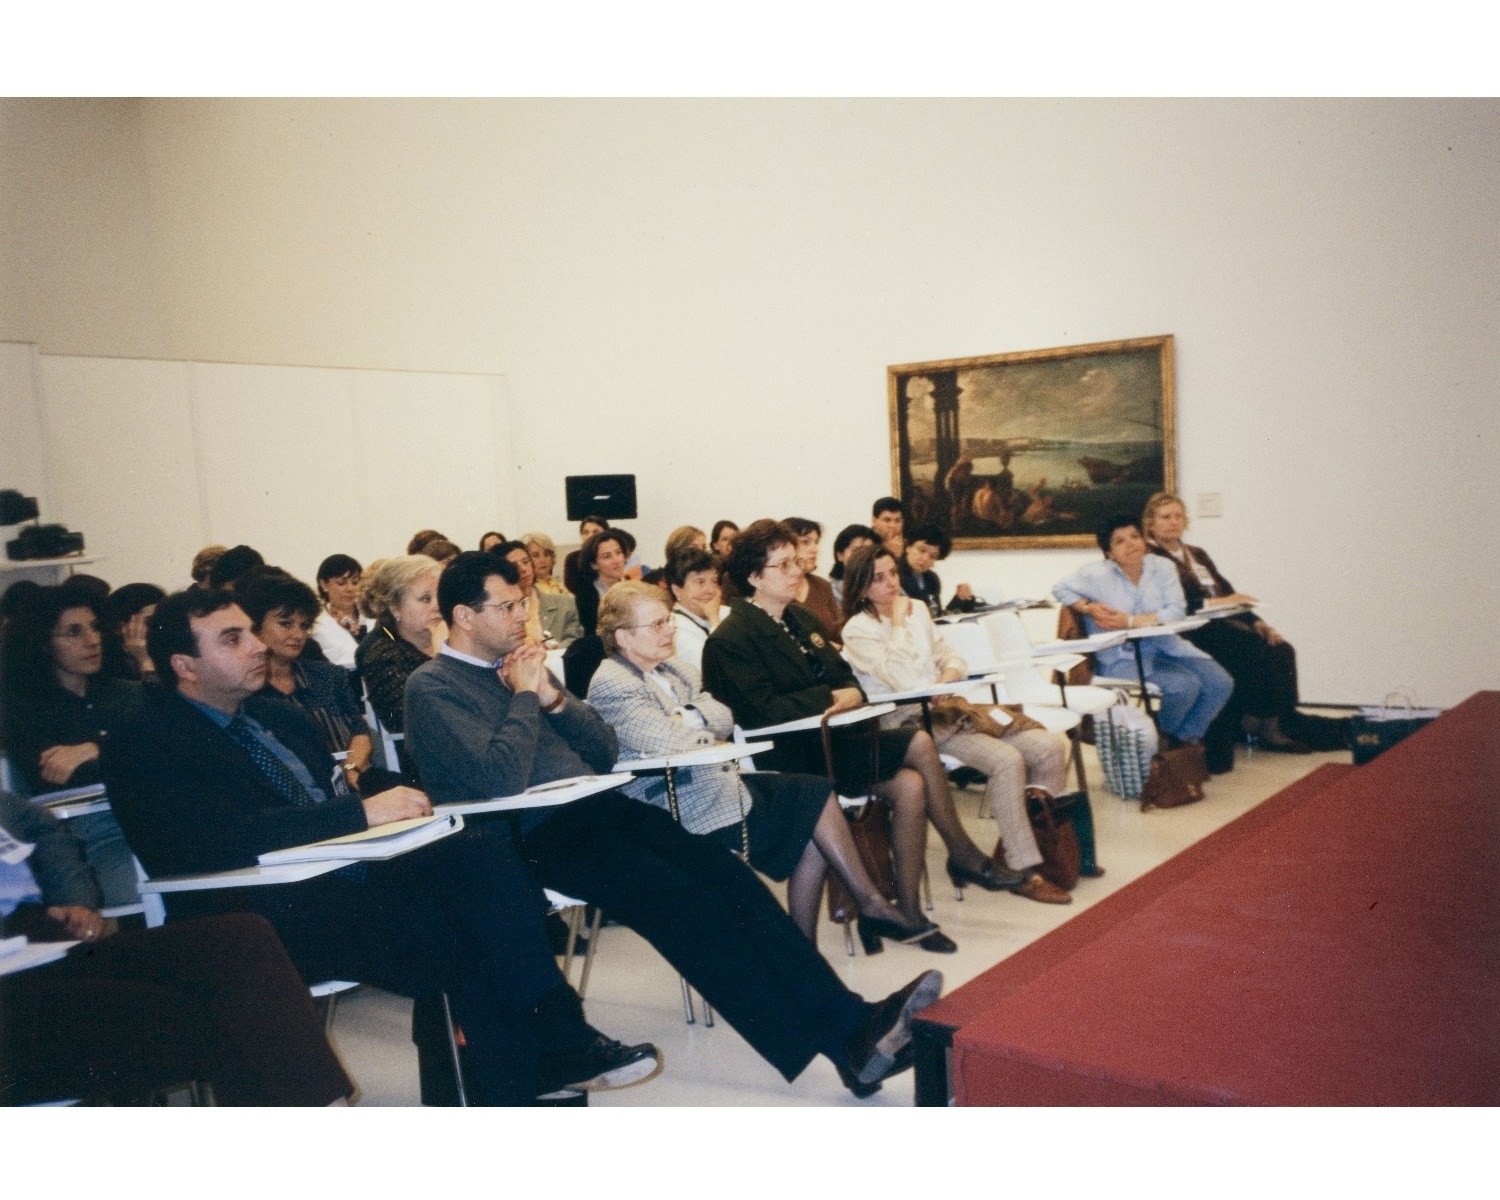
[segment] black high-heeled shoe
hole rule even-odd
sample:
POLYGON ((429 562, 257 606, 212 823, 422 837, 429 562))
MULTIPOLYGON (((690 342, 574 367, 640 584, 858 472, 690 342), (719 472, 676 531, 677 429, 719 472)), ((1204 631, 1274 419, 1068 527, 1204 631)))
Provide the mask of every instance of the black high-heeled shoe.
POLYGON ((1005 890, 1013 890, 1021 885, 1027 876, 1002 866, 993 859, 988 859, 978 872, 961 866, 951 858, 947 860, 947 873, 953 885, 960 893, 966 884, 971 883, 993 892, 1005 890))
POLYGON ((856 921, 858 936, 866 955, 870 956, 883 952, 883 938, 906 945, 921 945, 935 934, 943 938, 936 924, 926 921, 915 927, 904 926, 894 921, 864 916, 859 916, 856 921))

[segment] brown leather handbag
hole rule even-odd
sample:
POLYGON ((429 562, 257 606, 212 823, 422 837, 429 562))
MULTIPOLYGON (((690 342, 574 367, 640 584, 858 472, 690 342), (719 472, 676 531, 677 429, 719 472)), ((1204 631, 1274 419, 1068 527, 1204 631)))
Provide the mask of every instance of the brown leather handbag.
POLYGON ((1142 812, 1152 808, 1173 808, 1202 800, 1205 796, 1204 785, 1209 778, 1204 748, 1201 744, 1160 751, 1151 758, 1150 772, 1143 784, 1140 798, 1142 812))
MULTIPOLYGON (((1038 848, 1044 859, 1036 869, 1047 880, 1063 890, 1071 891, 1078 883, 1081 873, 1081 849, 1071 815, 1072 805, 1082 797, 1075 792, 1071 798, 1050 796, 1027 789, 1026 810, 1038 848)), ((1003 838, 997 843, 993 856, 997 862, 1003 862, 1003 838)))

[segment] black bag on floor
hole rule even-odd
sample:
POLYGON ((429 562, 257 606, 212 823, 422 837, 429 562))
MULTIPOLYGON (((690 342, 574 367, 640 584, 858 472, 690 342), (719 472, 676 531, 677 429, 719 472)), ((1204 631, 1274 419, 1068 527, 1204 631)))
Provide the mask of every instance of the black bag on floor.
POLYGON ((1429 723, 1442 713, 1440 709, 1423 709, 1416 707, 1409 693, 1389 693, 1380 706, 1369 706, 1362 709, 1359 715, 1351 719, 1350 732, 1354 765, 1363 765, 1429 723))

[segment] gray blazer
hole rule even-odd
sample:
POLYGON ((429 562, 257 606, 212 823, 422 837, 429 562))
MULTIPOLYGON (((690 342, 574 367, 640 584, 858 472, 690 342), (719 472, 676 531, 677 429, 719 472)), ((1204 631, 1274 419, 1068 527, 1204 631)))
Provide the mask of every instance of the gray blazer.
POLYGON ((583 636, 584 631, 578 616, 575 600, 570 594, 537 590, 539 618, 543 629, 551 639, 564 646, 583 636))
MULTIPOLYGON (((661 665, 657 671, 671 689, 673 700, 623 657, 614 654, 603 661, 589 685, 588 702, 617 733, 621 761, 633 757, 657 757, 712 744, 731 737, 734 721, 729 709, 702 689, 699 673, 689 663, 675 659, 661 665), (690 706, 701 713, 708 726, 704 730, 692 729, 675 711, 690 706)), ((737 823, 753 803, 733 764, 718 764, 677 771, 676 786, 681 822, 691 833, 703 834, 737 823)), ((619 789, 635 798, 667 810, 666 784, 662 778, 637 778, 619 789)))

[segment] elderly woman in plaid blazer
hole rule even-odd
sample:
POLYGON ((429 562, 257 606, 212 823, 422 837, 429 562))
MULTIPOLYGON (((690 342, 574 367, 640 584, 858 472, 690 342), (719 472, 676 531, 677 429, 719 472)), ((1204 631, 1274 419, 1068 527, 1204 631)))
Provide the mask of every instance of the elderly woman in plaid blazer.
MULTIPOLYGON (((747 853, 750 866, 776 880, 787 880, 789 913, 806 936, 815 941, 818 903, 827 870, 832 867, 856 899, 867 953, 882 948, 881 936, 904 942, 918 942, 938 931, 930 922, 912 924, 880 894, 862 863, 847 824, 825 779, 807 775, 753 772, 742 779, 732 764, 715 764, 678 772, 676 787, 681 822, 692 833, 713 838, 735 852, 747 853)), ((627 580, 611 587, 600 602, 598 629, 608 655, 589 684, 588 701, 617 732, 622 759, 679 753, 729 738, 734 723, 730 710, 703 689, 697 669, 673 657, 676 627, 660 588, 627 580)), ((636 779, 621 789, 639 800, 667 808, 665 783, 658 779, 636 779)))

